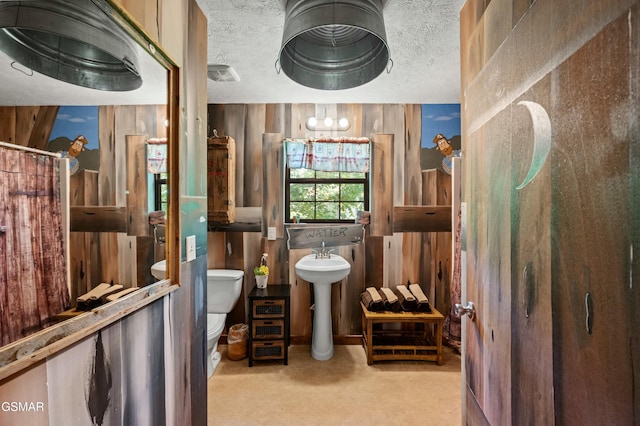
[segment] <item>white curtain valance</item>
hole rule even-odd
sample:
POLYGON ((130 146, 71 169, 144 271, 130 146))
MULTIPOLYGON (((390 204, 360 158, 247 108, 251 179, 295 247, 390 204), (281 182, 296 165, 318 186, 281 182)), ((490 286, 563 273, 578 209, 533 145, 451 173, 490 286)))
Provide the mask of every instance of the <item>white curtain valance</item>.
POLYGON ((301 139, 288 139, 284 140, 288 168, 302 168, 323 171, 356 172, 363 173, 369 172, 370 158, 370 138, 365 138, 346 137, 341 138, 301 139))
POLYGON ((153 174, 166 173, 167 171, 167 138, 151 138, 147 140, 147 158, 148 172, 153 174))

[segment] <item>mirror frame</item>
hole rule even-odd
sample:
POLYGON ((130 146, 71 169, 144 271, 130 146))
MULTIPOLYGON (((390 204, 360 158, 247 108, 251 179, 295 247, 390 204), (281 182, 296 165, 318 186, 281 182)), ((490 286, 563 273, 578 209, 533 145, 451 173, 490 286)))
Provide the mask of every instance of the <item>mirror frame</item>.
MULTIPOLYGON (((176 63, 162 48, 123 7, 113 0, 93 0, 97 2, 103 2, 112 11, 111 15, 120 25, 144 50, 158 61, 168 72, 167 85, 168 98, 167 103, 168 111, 167 115, 168 123, 167 135, 168 141, 168 158, 167 163, 169 188, 166 233, 166 243, 167 277, 169 281, 179 286, 179 278, 180 240, 179 207, 180 198, 179 193, 179 142, 180 138, 179 127, 179 99, 180 75, 179 68, 176 63)), ((109 9, 104 11, 109 14, 109 9)))
POLYGON ((127 11, 113 0, 91 0, 110 16, 150 55, 163 67, 167 70, 167 114, 168 126, 167 130, 168 150, 167 168, 169 189, 166 228, 165 256, 167 261, 167 279, 150 284, 122 298, 63 321, 4 346, 0 348, 0 381, 20 372, 66 348, 107 326, 178 289, 180 273, 180 227, 179 198, 180 108, 179 102, 180 70, 176 63, 127 11))

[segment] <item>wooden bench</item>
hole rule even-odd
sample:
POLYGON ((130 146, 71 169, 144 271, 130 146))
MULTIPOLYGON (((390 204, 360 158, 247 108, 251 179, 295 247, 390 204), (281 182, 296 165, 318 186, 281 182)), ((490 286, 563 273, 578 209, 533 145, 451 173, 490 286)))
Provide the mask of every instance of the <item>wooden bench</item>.
POLYGON ((362 315, 362 343, 367 355, 367 362, 370 366, 374 361, 391 360, 412 360, 435 361, 438 365, 442 365, 442 329, 444 318, 442 314, 432 307, 432 312, 393 312, 389 311, 375 312, 369 311, 361 301, 362 315), (422 330, 374 330, 374 324, 381 323, 414 323, 423 324, 422 330), (430 330, 430 324, 435 330, 430 330))

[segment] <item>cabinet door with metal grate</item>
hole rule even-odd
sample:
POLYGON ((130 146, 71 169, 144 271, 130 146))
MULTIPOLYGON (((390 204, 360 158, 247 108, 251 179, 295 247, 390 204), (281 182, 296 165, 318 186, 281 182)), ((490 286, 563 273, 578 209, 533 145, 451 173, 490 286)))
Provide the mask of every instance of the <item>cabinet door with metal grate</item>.
POLYGON ((253 337, 257 339, 280 339, 284 338, 284 320, 254 320, 252 324, 252 329, 253 337))
POLYGON ((284 341, 270 341, 268 342, 254 342, 252 345, 252 355, 254 360, 258 360, 283 359, 284 351, 284 341))
POLYGON ((259 289, 255 287, 249 294, 250 307, 249 314, 250 341, 249 366, 251 367, 254 360, 281 360, 288 365, 289 327, 289 303, 290 285, 268 285, 266 289, 259 289))
POLYGON ((276 300, 255 300, 253 303, 253 318, 267 318, 280 317, 284 316, 285 306, 285 300, 281 299, 276 300))

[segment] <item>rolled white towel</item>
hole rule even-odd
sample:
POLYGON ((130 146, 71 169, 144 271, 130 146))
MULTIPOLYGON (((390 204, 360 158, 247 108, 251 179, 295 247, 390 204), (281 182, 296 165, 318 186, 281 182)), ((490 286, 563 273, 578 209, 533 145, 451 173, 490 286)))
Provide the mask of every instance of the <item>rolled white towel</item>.
POLYGON ((410 301, 415 301, 416 299, 414 296, 405 285, 398 285, 396 288, 404 298, 405 300, 410 301))
POLYGON ((369 287, 365 289, 371 296, 373 302, 378 303, 382 302, 382 298, 375 287, 369 287))
POLYGON ((398 301, 398 298, 393 291, 389 288, 388 288, 382 287, 384 288, 380 288, 380 291, 384 292, 385 295, 389 303, 394 303, 398 301))
POLYGON ((415 296, 419 303, 428 303, 428 299, 422 290, 419 284, 409 284, 409 289, 414 296, 415 296))

